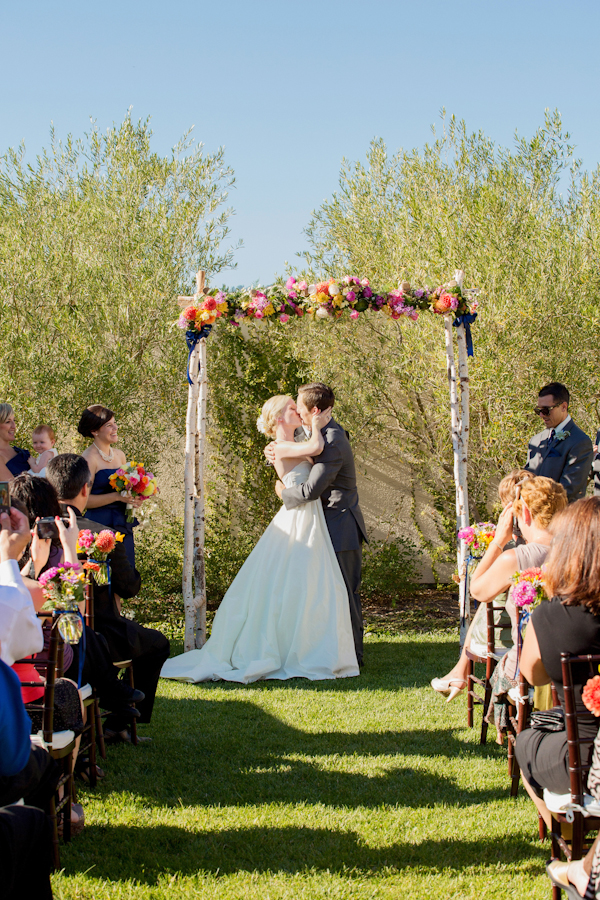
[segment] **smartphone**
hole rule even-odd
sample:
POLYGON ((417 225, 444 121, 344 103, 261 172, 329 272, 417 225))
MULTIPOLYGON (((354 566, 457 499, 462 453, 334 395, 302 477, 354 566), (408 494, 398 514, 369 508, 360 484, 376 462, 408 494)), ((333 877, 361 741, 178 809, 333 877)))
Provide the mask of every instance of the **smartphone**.
MULTIPOLYGON (((58 528, 56 523, 54 517, 44 517, 39 520, 37 524, 37 534, 40 539, 58 539, 59 535, 58 528)), ((68 526, 70 520, 67 518, 62 518, 63 523, 68 526)))
POLYGON ((3 512, 10 513, 10 482, 4 481, 0 481, 0 513, 3 512))

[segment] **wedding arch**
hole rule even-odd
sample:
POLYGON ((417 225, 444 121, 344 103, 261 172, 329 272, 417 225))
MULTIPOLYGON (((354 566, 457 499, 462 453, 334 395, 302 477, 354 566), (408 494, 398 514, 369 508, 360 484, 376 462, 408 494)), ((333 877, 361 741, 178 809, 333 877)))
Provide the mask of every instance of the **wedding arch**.
POLYGON ((184 330, 189 353, 187 366, 188 398, 186 421, 185 465, 184 560, 182 582, 185 616, 185 651, 201 647, 206 639, 205 528, 204 472, 206 447, 206 410, 208 383, 206 341, 217 320, 232 327, 258 320, 266 320, 284 327, 294 318, 322 319, 348 317, 354 321, 364 314, 380 313, 394 320, 406 319, 415 322, 422 311, 440 315, 444 324, 446 360, 450 402, 450 418, 453 450, 456 506, 457 558, 460 585, 461 645, 470 619, 469 599, 466 581, 467 544, 458 538, 458 531, 469 524, 467 474, 469 434, 469 390, 468 357, 474 355, 470 328, 477 316, 477 289, 464 289, 464 271, 454 272, 454 279, 435 289, 415 288, 405 280, 393 291, 377 291, 367 279, 350 276, 309 284, 292 276, 287 281, 264 288, 246 288, 229 293, 207 288, 203 270, 197 273, 196 293, 178 297, 181 313, 177 324, 184 330), (453 348, 456 334, 457 354, 453 348))

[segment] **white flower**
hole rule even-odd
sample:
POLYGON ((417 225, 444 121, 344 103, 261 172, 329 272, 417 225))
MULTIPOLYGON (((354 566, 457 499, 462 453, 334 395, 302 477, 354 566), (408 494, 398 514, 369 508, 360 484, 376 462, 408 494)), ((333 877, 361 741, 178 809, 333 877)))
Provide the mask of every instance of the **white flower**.
POLYGON ((555 433, 555 437, 554 435, 555 440, 561 441, 565 439, 570 436, 570 432, 566 430, 562 430, 555 433))
POLYGON ((338 285, 334 283, 329 286, 329 295, 333 297, 340 293, 339 285, 338 285))
POLYGON ((263 419, 262 413, 257 420, 256 425, 258 431, 263 434, 266 434, 265 425, 264 417, 263 419))
POLYGON ((324 306, 320 306, 317 310, 316 312, 316 316, 320 318, 325 318, 329 315, 328 311, 324 306))

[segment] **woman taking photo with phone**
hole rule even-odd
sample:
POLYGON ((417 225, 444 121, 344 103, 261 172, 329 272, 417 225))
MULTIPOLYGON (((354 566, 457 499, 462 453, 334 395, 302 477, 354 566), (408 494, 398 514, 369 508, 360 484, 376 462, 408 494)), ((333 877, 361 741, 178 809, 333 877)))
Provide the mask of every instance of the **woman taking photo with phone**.
POLYGON ((16 432, 16 426, 13 408, 9 403, 0 403, 0 481, 11 481, 15 477, 29 469, 30 452, 26 450, 12 445, 16 432))
POLYGON ((137 519, 130 523, 126 517, 127 504, 138 509, 144 500, 130 495, 123 496, 112 488, 109 482, 110 476, 118 469, 128 463, 122 450, 112 446, 118 439, 118 428, 112 410, 96 403, 84 410, 78 425, 78 431, 83 436, 91 439, 92 443, 82 454, 89 466, 93 481, 90 495, 88 499, 87 516, 93 520, 125 535, 124 545, 130 565, 135 569, 135 555, 133 529, 137 524, 137 519))

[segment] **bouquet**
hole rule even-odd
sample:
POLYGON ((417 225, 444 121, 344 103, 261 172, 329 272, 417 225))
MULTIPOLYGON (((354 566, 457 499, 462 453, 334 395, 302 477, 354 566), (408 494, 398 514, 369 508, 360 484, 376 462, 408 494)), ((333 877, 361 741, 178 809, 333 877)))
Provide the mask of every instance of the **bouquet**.
POLYGON ((512 580, 513 584, 512 593, 512 598, 516 607, 527 608, 529 614, 542 600, 546 599, 543 581, 543 572, 538 566, 514 573, 512 580))
POLYGON ((596 675, 587 681, 583 688, 582 695, 583 702, 587 709, 596 717, 600 717, 600 675, 596 675))
POLYGON ((485 553, 493 539, 495 534, 496 526, 490 522, 481 522, 459 530, 458 535, 458 540, 464 540, 468 547, 471 557, 475 559, 481 559, 485 553))
POLYGON ((64 611, 58 619, 58 629, 65 642, 71 644, 77 644, 83 633, 83 622, 78 605, 84 601, 85 572, 80 568, 76 568, 68 564, 58 567, 52 567, 41 574, 38 580, 42 588, 45 599, 44 608, 64 611))
MULTIPOLYGON (((145 470, 144 466, 132 460, 123 467, 119 468, 109 478, 109 482, 112 488, 123 496, 133 494, 146 499, 157 494, 158 490, 155 477, 152 473, 145 470)), ((131 522, 133 518, 132 506, 127 504, 126 520, 131 522)))
POLYGON ((106 528, 97 534, 88 529, 79 531, 77 543, 77 552, 85 554, 88 558, 82 569, 92 574, 98 584, 108 584, 108 565, 106 561, 109 554, 115 549, 117 542, 123 542, 124 536, 121 532, 114 533, 106 528))

